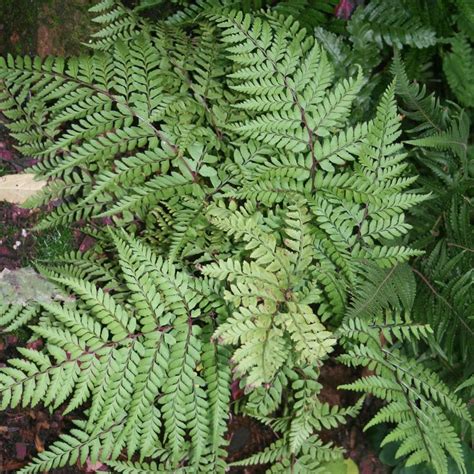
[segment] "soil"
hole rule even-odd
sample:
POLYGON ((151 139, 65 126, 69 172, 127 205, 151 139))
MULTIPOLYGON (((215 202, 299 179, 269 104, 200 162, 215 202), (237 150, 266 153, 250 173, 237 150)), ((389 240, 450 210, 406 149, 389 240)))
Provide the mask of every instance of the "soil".
POLYGON ((36 54, 43 57, 49 55, 72 55, 80 52, 83 48, 82 43, 87 41, 94 25, 90 20, 88 8, 94 4, 94 0, 1 0, 0 5, 0 54, 36 54))

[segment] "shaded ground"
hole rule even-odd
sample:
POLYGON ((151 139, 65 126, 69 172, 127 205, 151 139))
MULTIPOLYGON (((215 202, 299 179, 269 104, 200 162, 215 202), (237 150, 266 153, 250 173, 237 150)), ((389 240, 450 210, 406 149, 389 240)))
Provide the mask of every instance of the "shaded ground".
MULTIPOLYGON (((91 31, 91 25, 87 10, 94 0, 1 0, 0 5, 0 55, 10 54, 22 54, 46 56, 52 54, 70 55, 79 53, 82 48, 81 42, 86 41, 91 31)), ((0 415, 0 473, 15 473, 41 451, 57 438, 60 433, 68 430, 71 418, 63 418, 60 409, 51 414, 41 407, 2 411, 0 415)), ((6 268, 13 269, 31 264, 34 257, 46 259, 70 249, 75 240, 71 229, 56 229, 47 233, 35 234, 30 231, 38 219, 39 212, 26 210, 10 204, 0 202, 0 271, 6 268)), ((0 176, 21 171, 32 164, 32 160, 19 156, 14 149, 5 129, 1 124, 5 119, 0 116, 0 176)), ((4 365, 8 359, 17 356, 16 346, 27 344, 29 337, 27 329, 10 334, 0 334, 0 366, 4 365)), ((55 474, 83 472, 85 471, 73 468, 53 470, 55 474)))
POLYGON ((1 0, 0 5, 0 54, 36 54, 43 56, 52 54, 71 55, 78 53, 81 49, 81 43, 87 41, 92 28, 87 9, 95 2, 92 0, 1 0))

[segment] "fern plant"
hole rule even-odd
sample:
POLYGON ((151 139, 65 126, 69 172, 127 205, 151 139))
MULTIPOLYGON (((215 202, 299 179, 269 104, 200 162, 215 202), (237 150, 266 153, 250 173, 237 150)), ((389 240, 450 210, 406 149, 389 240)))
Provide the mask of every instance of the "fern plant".
POLYGON ((417 260, 414 265, 419 286, 414 309, 418 320, 428 322, 436 329, 436 345, 439 357, 450 364, 452 370, 464 377, 464 369, 472 366, 471 346, 465 338, 471 338, 474 332, 470 315, 472 310, 471 286, 472 282, 472 232, 470 225, 472 214, 472 191, 473 181, 470 169, 469 137, 470 125, 466 112, 440 103, 439 99, 432 94, 427 94, 425 89, 409 81, 400 58, 396 57, 392 70, 397 78, 397 89, 408 124, 410 153, 416 161, 421 175, 418 181, 424 191, 431 193, 431 198, 416 210, 416 223, 413 234, 413 246, 426 249, 426 256, 417 260))
POLYGON ((377 0, 369 3, 366 7, 357 10, 351 20, 353 24, 352 28, 358 28, 362 27, 367 28, 369 41, 373 41, 379 44, 385 43, 391 46, 403 47, 405 45, 421 48, 432 46, 436 43, 436 35, 432 28, 423 24, 422 18, 414 14, 405 8, 405 6, 394 0, 384 1, 377 0))
MULTIPOLYGON (((73 429, 21 471, 38 472, 78 462, 99 460, 119 472, 224 472, 226 468, 226 427, 230 408, 230 384, 233 376, 246 393, 239 409, 278 432, 278 441, 237 464, 270 464, 269 472, 325 472, 343 455, 340 449, 322 441, 319 432, 345 422, 362 408, 363 397, 350 407, 331 406, 322 401, 319 373, 338 345, 345 353, 338 360, 373 370, 374 374, 345 387, 370 393, 388 402, 368 426, 389 420, 398 426, 385 439, 402 441, 397 454, 410 465, 426 462, 441 474, 446 473, 448 456, 466 473, 451 414, 471 423, 466 406, 437 376, 412 357, 403 340, 431 339, 431 329, 406 315, 414 309, 413 278, 407 263, 424 252, 408 245, 409 213, 430 197, 411 188, 416 179, 407 162, 395 93, 407 87, 403 74, 387 86, 367 121, 358 121, 352 110, 358 99, 373 92, 362 68, 351 63, 351 75, 341 77, 342 68, 319 40, 321 29, 314 35, 278 8, 250 14, 215 1, 199 1, 183 12, 152 24, 112 0, 103 0, 92 8, 102 29, 95 34, 91 55, 77 58, 14 58, 0 59, 0 107, 22 152, 38 158, 34 171, 52 182, 30 205, 55 203, 40 228, 83 220, 101 229, 103 257, 70 255, 40 267, 45 275, 76 298, 74 302, 40 304, 27 314, 11 312, 0 320, 12 325, 29 323, 32 331, 46 341, 44 350, 25 349, 0 372, 1 407, 34 405, 82 407, 84 415, 73 429), (104 231, 104 224, 122 226, 126 232, 104 231)), ((422 133, 407 144, 421 149, 436 147, 463 153, 458 140, 444 144, 448 131, 440 130, 429 137, 423 124, 422 133)), ((449 136, 464 137, 467 123, 460 111, 449 136)), ((428 40, 424 32, 404 39, 428 40)), ((362 99, 368 112, 372 102, 362 99)))

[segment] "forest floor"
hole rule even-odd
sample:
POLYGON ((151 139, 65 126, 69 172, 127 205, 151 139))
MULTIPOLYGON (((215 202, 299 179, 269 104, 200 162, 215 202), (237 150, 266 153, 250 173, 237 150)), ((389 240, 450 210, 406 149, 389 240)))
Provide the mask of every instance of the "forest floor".
MULTIPOLYGON (((0 55, 10 54, 37 54, 44 57, 51 54, 72 55, 84 50, 82 43, 86 42, 91 30, 87 8, 92 4, 92 0, 2 0, 0 7, 0 55)), ((37 233, 31 230, 40 215, 40 210, 26 210, 8 203, 0 202, 0 272, 33 265, 36 259, 50 259, 69 250, 86 248, 91 243, 77 229, 61 228, 45 233, 37 233)), ((71 424, 71 414, 64 418, 61 408, 51 413, 43 407, 36 407, 2 411, 0 415, 0 473, 14 473, 57 438, 59 433, 66 431, 71 424)), ((349 457, 355 461, 361 474, 384 474, 389 472, 376 456, 372 441, 362 430, 377 404, 369 399, 364 406, 362 415, 336 430, 325 432, 322 436, 325 441, 344 447, 349 457)), ((273 432, 257 422, 248 418, 237 416, 229 421, 229 460, 234 461, 245 457, 266 446, 276 438, 273 432)), ((325 385, 321 397, 330 404, 347 405, 354 402, 353 395, 337 390, 337 386, 353 379, 357 374, 345 367, 329 363, 323 371, 321 381, 325 385)), ((19 156, 7 134, 0 116, 0 176, 20 172, 32 164, 31 160, 19 156)), ((17 356, 16 347, 23 344, 36 349, 42 345, 42 340, 31 341, 27 330, 20 330, 12 334, 0 334, 0 366, 4 365, 8 359, 17 356)), ((87 466, 83 468, 55 469, 54 473, 98 472, 107 468, 104 466, 87 466)), ((235 468, 230 472, 246 474, 264 472, 264 465, 257 468, 235 468)), ((240 393, 233 393, 237 399, 240 393)))

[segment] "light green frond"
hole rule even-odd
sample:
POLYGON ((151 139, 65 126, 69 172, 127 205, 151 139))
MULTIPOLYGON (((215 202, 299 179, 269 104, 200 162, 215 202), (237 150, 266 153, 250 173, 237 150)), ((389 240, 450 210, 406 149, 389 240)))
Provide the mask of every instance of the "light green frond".
POLYGON ((44 472, 69 465, 73 465, 78 459, 83 465, 89 457, 92 463, 97 463, 99 459, 105 461, 110 450, 111 442, 120 430, 121 426, 118 422, 117 424, 112 425, 92 436, 83 430, 83 427, 75 428, 68 434, 61 435, 60 440, 56 442, 45 451, 41 453, 27 466, 18 471, 23 474, 44 472))

